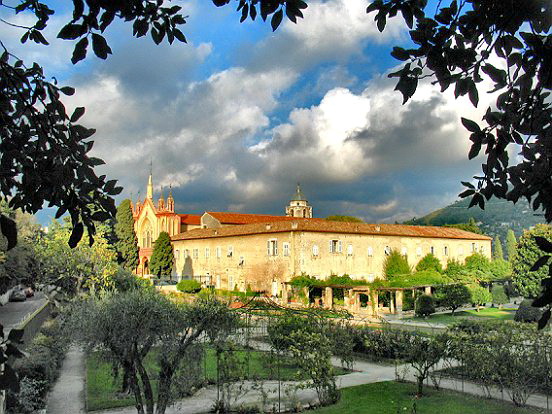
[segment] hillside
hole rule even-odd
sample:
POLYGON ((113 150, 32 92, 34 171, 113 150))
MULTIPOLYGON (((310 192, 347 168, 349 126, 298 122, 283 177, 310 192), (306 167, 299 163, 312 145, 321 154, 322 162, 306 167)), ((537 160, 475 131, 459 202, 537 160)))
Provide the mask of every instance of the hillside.
POLYGON ((463 199, 441 209, 432 212, 421 218, 415 218, 404 223, 406 224, 425 225, 434 225, 439 226, 447 224, 466 223, 470 217, 474 218, 483 232, 488 235, 493 237, 497 234, 503 242, 505 239, 507 230, 511 228, 514 232, 517 238, 521 235, 524 229, 530 228, 536 224, 545 222, 544 217, 536 214, 525 200, 521 200, 515 204, 504 200, 492 199, 487 202, 485 206, 485 210, 475 207, 468 209, 470 199, 463 199))

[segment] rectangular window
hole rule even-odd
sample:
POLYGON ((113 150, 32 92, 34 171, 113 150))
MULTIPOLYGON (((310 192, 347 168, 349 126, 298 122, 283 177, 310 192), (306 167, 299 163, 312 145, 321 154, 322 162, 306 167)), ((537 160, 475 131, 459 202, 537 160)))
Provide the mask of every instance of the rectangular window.
POLYGON ((284 243, 283 244, 283 255, 285 256, 289 256, 290 254, 290 244, 286 242, 284 243))
POLYGON ((475 253, 476 251, 476 244, 474 243, 472 243, 472 250, 471 248, 472 253, 475 253))
POLYGON ((435 254, 435 250, 434 246, 431 246, 430 248, 430 252, 433 256, 435 254))
POLYGON ((216 256, 217 258, 221 258, 222 252, 222 250, 220 246, 217 246, 216 249, 216 256))
POLYGON ((232 276, 228 276, 228 288, 226 289, 230 290, 234 290, 234 281, 232 276))
POLYGON ((227 257, 232 257, 233 255, 233 246, 228 246, 227 253, 227 257))
POLYGON ((416 250, 416 255, 419 256, 417 257, 422 256, 422 247, 417 247, 416 250))
POLYGON ((184 251, 184 257, 185 259, 189 257, 189 251, 190 250, 186 249, 184 251))
POLYGON ((444 246, 444 256, 448 256, 448 246, 444 246))
POLYGON ((371 246, 367 248, 367 253, 369 257, 372 257, 373 255, 373 249, 371 246))
POLYGON ((319 254, 319 249, 318 245, 313 245, 312 250, 313 257, 314 256, 318 256, 319 254))
POLYGON ((408 252, 406 247, 402 247, 401 250, 402 257, 403 256, 407 256, 407 254, 408 252))
POLYGON ((205 248, 205 258, 209 258, 210 256, 210 248, 205 248))
POLYGON ((194 259, 198 259, 199 255, 199 251, 196 247, 196 249, 193 249, 193 257, 194 259))
POLYGON ((386 255, 390 255, 391 251, 391 248, 388 246, 387 245, 384 249, 385 256, 386 255))
POLYGON ((240 256, 238 265, 240 266, 244 266, 245 262, 245 260, 244 256, 240 256))
POLYGON ((271 239, 267 241, 267 252, 268 256, 277 256, 278 254, 278 246, 277 239, 271 239))
POLYGON ((175 259, 177 259, 178 261, 179 257, 179 252, 180 254, 179 250, 175 250, 175 259))
POLYGON ((342 251, 342 241, 338 240, 330 240, 329 249, 330 253, 341 253, 342 251))
POLYGON ((347 249, 347 254, 348 256, 352 256, 353 254, 353 246, 352 244, 348 244, 347 249))

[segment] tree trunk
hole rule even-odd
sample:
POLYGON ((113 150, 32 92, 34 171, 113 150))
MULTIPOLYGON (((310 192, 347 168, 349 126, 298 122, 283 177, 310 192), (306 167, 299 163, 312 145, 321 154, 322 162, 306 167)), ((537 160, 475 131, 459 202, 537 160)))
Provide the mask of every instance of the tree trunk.
POLYGON ((143 402, 140 388, 137 379, 135 371, 134 370, 129 372, 129 377, 130 387, 133 391, 135 399, 135 406, 137 410, 138 414, 144 414, 143 402))
POLYGON ((424 377, 422 376, 418 376, 417 379, 417 392, 416 396, 417 398, 421 398, 423 395, 423 385, 424 377))
POLYGON ((161 362, 161 369, 159 374, 158 393, 157 405, 156 410, 156 414, 164 414, 168 405, 170 396, 170 388, 172 383, 172 379, 174 372, 173 368, 166 363, 161 362))
POLYGON ((153 393, 150 380, 148 375, 146 371, 141 362, 142 361, 137 361, 136 366, 138 370, 143 387, 144 395, 146 402, 146 414, 154 414, 154 404, 153 393))

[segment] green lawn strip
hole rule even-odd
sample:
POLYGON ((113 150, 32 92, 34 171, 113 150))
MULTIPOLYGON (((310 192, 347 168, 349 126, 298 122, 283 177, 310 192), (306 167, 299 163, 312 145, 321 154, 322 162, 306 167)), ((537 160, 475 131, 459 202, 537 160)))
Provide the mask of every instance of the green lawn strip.
POLYGON ((447 325, 465 319, 482 320, 480 319, 501 320, 513 320, 516 311, 511 309, 483 308, 478 312, 475 310, 469 310, 456 312, 453 317, 450 313, 444 314, 436 314, 432 315, 427 318, 422 318, 416 317, 403 319, 406 321, 423 322, 445 324, 447 325))
POLYGON ((414 412, 426 414, 505 414, 536 414, 544 411, 532 408, 518 408, 507 402, 481 398, 453 391, 425 388, 425 396, 420 399, 415 398, 416 384, 402 383, 391 381, 367 384, 343 389, 340 401, 334 405, 313 410, 307 412, 321 414, 381 414, 410 413, 414 412), (412 411, 415 403, 417 411, 412 411))
MULTIPOLYGON (((118 393, 121 387, 122 378, 120 377, 114 380, 111 365, 101 359, 99 353, 92 353, 87 360, 87 407, 89 411, 135 405, 133 396, 121 397, 118 393)), ((243 364, 243 371, 239 374, 245 378, 250 379, 278 380, 278 378, 284 381, 299 380, 306 379, 298 370, 290 359, 286 357, 281 357, 278 364, 277 355, 255 350, 248 351, 238 350, 236 355, 243 364)), ((208 383, 216 383, 217 377, 217 365, 215 349, 209 348, 206 353, 204 364, 206 374, 205 378, 208 383)), ((154 379, 154 396, 157 391, 157 376, 158 370, 156 362, 156 354, 155 350, 149 353, 146 359, 145 367, 150 377, 154 379)), ((350 372, 337 366, 335 370, 336 375, 341 375, 350 372)))

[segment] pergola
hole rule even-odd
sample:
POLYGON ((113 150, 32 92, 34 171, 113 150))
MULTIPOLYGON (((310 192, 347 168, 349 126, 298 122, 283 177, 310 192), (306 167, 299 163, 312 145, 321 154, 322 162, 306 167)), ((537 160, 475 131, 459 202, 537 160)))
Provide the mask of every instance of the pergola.
MULTIPOLYGON (((375 287, 366 285, 362 286, 356 285, 327 285, 322 287, 322 300, 324 308, 330 309, 334 307, 333 298, 333 289, 344 289, 344 297, 345 309, 354 314, 365 313, 370 316, 376 316, 381 312, 378 301, 378 294, 381 292, 390 292, 391 296, 390 306, 388 312, 394 314, 402 314, 404 294, 405 291, 414 291, 423 289, 425 294, 432 295, 432 285, 423 285, 404 287, 375 287), (364 310, 361 306, 361 295, 366 295, 368 298, 368 304, 364 310)), ((282 300, 284 304, 288 303, 291 284, 287 282, 283 285, 282 300)))

